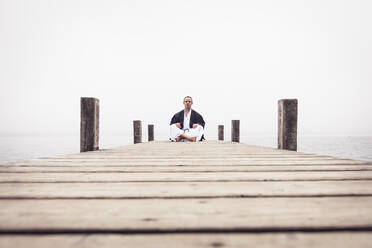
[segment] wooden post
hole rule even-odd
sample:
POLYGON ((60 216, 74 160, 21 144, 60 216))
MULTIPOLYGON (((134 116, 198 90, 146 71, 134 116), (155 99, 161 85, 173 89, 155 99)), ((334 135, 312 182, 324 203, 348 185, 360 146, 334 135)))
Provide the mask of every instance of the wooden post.
POLYGON ((231 141, 234 142, 238 142, 239 144, 240 140, 240 120, 232 120, 231 133, 231 141))
POLYGON ((153 124, 149 124, 148 127, 148 141, 154 141, 154 126, 153 124))
POLYGON ((142 143, 142 128, 141 121, 139 120, 134 120, 133 123, 133 128, 134 140, 134 144, 138 143, 142 143))
POLYGON ((80 152, 93 151, 99 149, 99 99, 93 98, 89 98, 81 97, 80 108, 81 106, 80 141, 80 152))
POLYGON ((278 101, 278 149, 283 149, 297 151, 297 129, 298 107, 298 99, 282 99, 278 101))
POLYGON ((224 139, 224 125, 218 125, 218 140, 219 140, 223 141, 224 139))

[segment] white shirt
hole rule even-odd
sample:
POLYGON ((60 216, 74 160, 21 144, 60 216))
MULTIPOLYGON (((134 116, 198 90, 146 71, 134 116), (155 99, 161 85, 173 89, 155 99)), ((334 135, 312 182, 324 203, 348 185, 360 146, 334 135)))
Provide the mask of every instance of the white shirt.
POLYGON ((191 108, 189 112, 187 116, 185 111, 184 113, 184 117, 183 126, 183 130, 190 129, 190 123, 191 111, 192 111, 191 108))

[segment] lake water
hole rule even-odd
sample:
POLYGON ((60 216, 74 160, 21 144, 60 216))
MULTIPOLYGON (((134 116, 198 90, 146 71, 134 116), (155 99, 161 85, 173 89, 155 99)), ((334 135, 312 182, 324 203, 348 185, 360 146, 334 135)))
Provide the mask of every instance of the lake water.
MULTIPOLYGON (((20 136, 0 136, 0 164, 4 164, 10 162, 28 159, 75 153, 79 153, 79 136, 31 136, 24 135, 20 136)), ((330 155, 338 157, 372 161, 372 137, 357 137, 353 136, 345 137, 326 137, 298 137, 298 151, 303 152, 330 155)), ((107 149, 132 144, 133 138, 128 135, 102 135, 100 138, 100 149, 107 149)), ((241 142, 247 144, 257 145, 276 148, 277 144, 276 136, 268 136, 266 137, 242 137, 241 142)), ((159 137, 159 139, 165 139, 165 137, 159 137)))

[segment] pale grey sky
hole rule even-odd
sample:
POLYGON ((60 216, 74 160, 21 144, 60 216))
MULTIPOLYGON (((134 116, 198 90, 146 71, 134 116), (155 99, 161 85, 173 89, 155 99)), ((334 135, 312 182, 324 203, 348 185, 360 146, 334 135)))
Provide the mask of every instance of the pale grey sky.
POLYGON ((203 115, 206 122, 206 135, 210 138, 217 137, 217 124, 225 124, 228 133, 232 119, 241 119, 241 135, 252 135, 275 134, 277 130, 277 100, 283 98, 297 98, 299 102, 299 135, 372 135, 372 106, 371 102, 372 82, 372 1, 342 0, 284 0, 236 1, 198 0, 194 1, 160 0, 134 1, 112 0, 63 0, 0 0, 0 114, 1 118, 0 133, 5 134, 29 133, 44 134, 50 133, 78 134, 80 125, 80 96, 99 97, 101 104, 101 135, 132 132, 132 119, 142 119, 145 128, 148 123, 155 123, 157 138, 166 136, 171 115, 183 108, 182 99, 186 94, 194 97, 194 109, 203 115))

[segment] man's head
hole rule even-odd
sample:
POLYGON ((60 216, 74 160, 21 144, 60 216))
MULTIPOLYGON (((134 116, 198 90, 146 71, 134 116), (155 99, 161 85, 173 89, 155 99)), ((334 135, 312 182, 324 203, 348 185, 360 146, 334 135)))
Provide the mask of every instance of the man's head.
POLYGON ((185 97, 184 98, 183 103, 185 107, 185 109, 190 110, 193 103, 192 97, 191 96, 187 96, 185 97))

